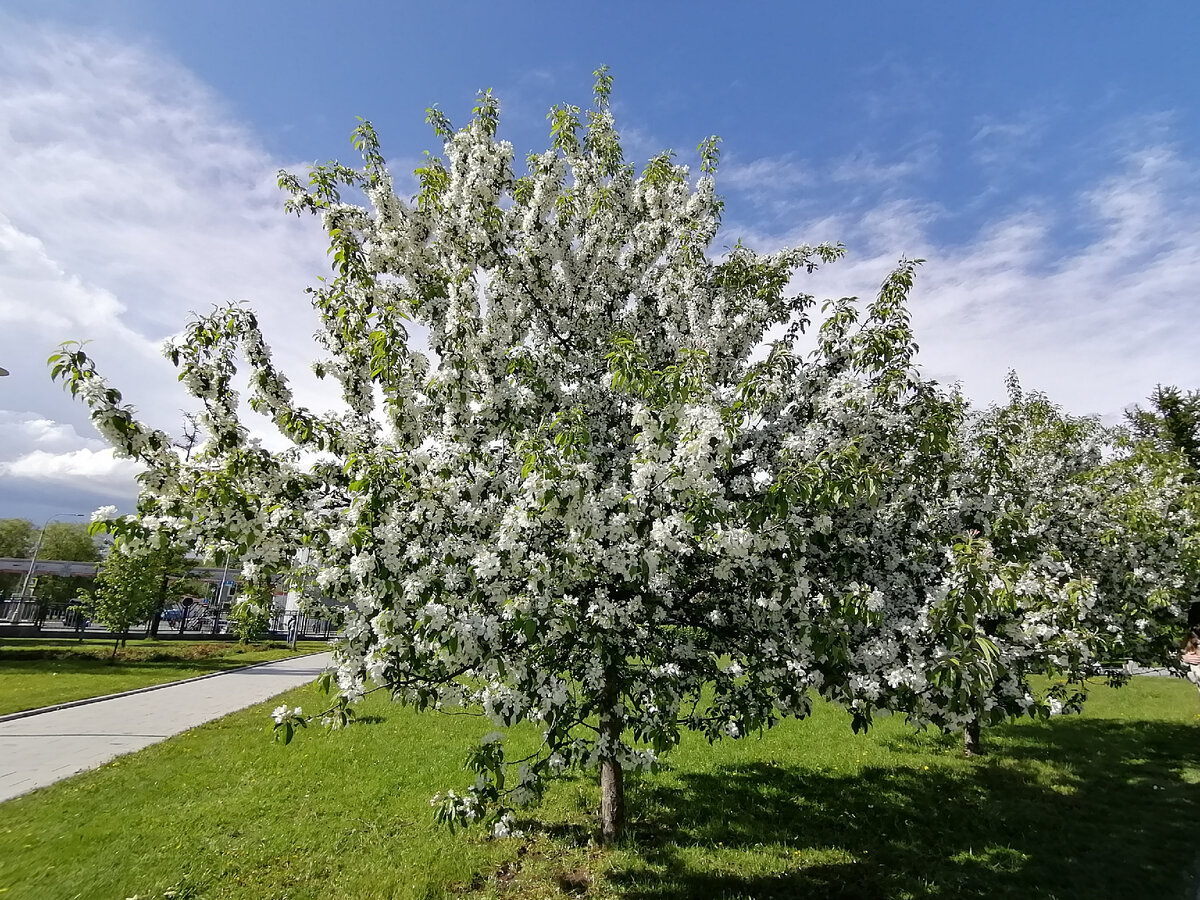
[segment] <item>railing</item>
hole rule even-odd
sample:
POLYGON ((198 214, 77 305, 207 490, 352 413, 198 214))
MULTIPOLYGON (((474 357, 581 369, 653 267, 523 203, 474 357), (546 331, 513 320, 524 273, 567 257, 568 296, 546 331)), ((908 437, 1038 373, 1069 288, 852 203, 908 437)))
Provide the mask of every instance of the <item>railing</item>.
MULTIPOLYGON (((107 634, 107 630, 98 623, 89 622, 84 608, 74 603, 52 603, 26 597, 0 598, 0 626, 33 626, 44 632, 86 632, 90 635, 107 634)), ((159 636, 188 636, 223 635, 233 632, 225 613, 205 604, 194 604, 187 607, 177 604, 163 611, 159 626, 159 636)), ((337 633, 337 625, 329 620, 309 617, 296 612, 276 609, 269 627, 272 637, 289 640, 306 639, 328 639, 337 633)), ((148 620, 130 628, 131 636, 149 632, 148 620)))
POLYGON ((76 607, 68 603, 54 603, 28 598, 11 597, 0 601, 0 624, 16 624, 25 623, 74 628, 80 616, 76 607))
POLYGON ((336 625, 329 620, 309 617, 294 611, 290 612, 277 610, 271 621, 270 630, 271 634, 291 642, 298 639, 327 639, 334 636, 338 630, 336 625))

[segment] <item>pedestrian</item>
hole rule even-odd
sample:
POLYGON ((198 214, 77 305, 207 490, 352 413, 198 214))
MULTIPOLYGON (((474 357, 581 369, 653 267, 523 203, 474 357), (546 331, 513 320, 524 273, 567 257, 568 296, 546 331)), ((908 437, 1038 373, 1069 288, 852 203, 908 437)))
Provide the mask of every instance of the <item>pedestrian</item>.
POLYGON ((1200 628, 1193 628, 1189 633, 1180 653, 1180 661, 1185 670, 1185 677, 1200 689, 1200 628))

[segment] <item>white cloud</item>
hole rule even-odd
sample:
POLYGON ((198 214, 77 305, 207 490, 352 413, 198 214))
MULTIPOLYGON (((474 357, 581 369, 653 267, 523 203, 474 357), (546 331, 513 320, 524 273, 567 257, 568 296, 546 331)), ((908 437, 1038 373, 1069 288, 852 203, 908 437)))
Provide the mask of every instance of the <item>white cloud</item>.
MULTIPOLYGON (((44 359, 64 339, 87 338, 102 370, 154 425, 177 429, 186 398, 156 348, 192 312, 237 297, 251 300, 300 399, 319 407, 335 402, 331 390, 306 374, 315 322, 302 289, 328 266, 315 223, 284 216, 274 180, 280 164, 194 75, 151 52, 42 26, 34 27, 0 15, 7 47, 0 59, 0 301, 0 363, 13 374, 0 380, 0 506, 39 497, 132 496, 132 469, 95 439, 84 408, 50 383, 44 359)), ((722 189, 756 200, 755 214, 806 218, 785 230, 728 222, 727 234, 763 247, 842 239, 853 255, 796 286, 819 296, 870 295, 900 255, 928 259, 913 295, 914 320, 926 370, 944 380, 961 380, 974 399, 998 399, 1009 367, 1075 411, 1114 414, 1161 382, 1200 387, 1200 344, 1194 326, 1200 270, 1200 221, 1193 161, 1170 145, 1170 117, 1157 116, 1104 145, 1119 152, 1106 173, 1070 197, 1024 196, 964 240, 948 243, 940 235, 951 211, 913 191, 913 182, 935 183, 940 163, 938 140, 927 134, 888 154, 872 146, 827 163, 786 155, 751 160, 728 156, 718 179, 722 189)), ((1009 121, 977 119, 967 151, 983 169, 1028 152, 1042 137, 1042 120, 1033 116, 1009 121)), ((663 148, 651 134, 624 128, 628 157, 641 161, 663 148)), ((880 101, 879 115, 910 116, 911 105, 880 101)))
POLYGON ((274 159, 188 71, 142 48, 118 45, 101 37, 82 37, 51 26, 34 26, 0 15, 7 48, 0 60, 0 266, 0 363, 11 372, 0 384, 0 505, 37 483, 75 484, 80 491, 120 483, 132 494, 131 469, 101 454, 85 409, 50 382, 45 358, 65 339, 87 339, 101 371, 151 423, 174 431, 188 402, 157 348, 190 314, 230 300, 249 300, 300 397, 321 408, 336 402, 334 393, 307 372, 316 322, 303 289, 329 266, 317 223, 284 215, 274 177, 285 160, 274 159))
POLYGON ((980 116, 975 123, 975 130, 970 139, 972 161, 987 171, 1005 171, 1014 167, 1029 168, 1036 164, 1036 150, 1045 137, 1050 118, 1046 111, 1030 111, 1018 117, 1006 120, 992 116, 980 116))
POLYGON ((0 463, 0 476, 40 483, 77 486, 83 483, 89 493, 102 495, 128 502, 132 500, 136 492, 132 481, 140 469, 132 460, 115 458, 112 448, 97 450, 82 448, 57 454, 38 449, 11 461, 0 463))
POLYGON ((938 152, 937 143, 931 135, 926 135, 912 145, 898 158, 885 157, 874 151, 860 150, 841 159, 832 166, 831 175, 832 181, 858 186, 880 186, 889 187, 922 173, 930 173, 936 164, 938 152))
POLYGON ((888 51, 883 56, 861 67, 857 73, 857 83, 847 96, 856 97, 863 113, 873 122, 909 122, 926 116, 937 108, 948 94, 947 85, 950 74, 925 59, 920 66, 912 65, 898 51, 888 51))
MULTIPOLYGON (((752 204, 759 225, 751 230, 761 230, 763 221, 796 221, 799 209, 810 218, 842 218, 845 214, 823 214, 823 206, 835 196, 841 208, 859 212, 873 208, 872 216, 881 211, 882 198, 903 198, 906 185, 935 171, 939 155, 938 140, 933 133, 925 133, 904 145, 896 155, 886 155, 865 147, 829 160, 803 160, 792 154, 745 159, 731 155, 720 166, 717 180, 718 190, 752 204)), ((909 200, 904 204, 914 207, 921 205, 909 200)))
POLYGON ((969 396, 983 403, 1002 399, 1004 374, 1014 367, 1028 387, 1042 390, 1073 411, 1116 418, 1128 404, 1141 401, 1158 382, 1200 387, 1200 338, 1194 326, 1200 307, 1195 285, 1200 282, 1200 205, 1196 201, 1195 166, 1167 144, 1148 144, 1124 151, 1094 184, 1063 202, 1032 195, 1018 210, 988 223, 969 239, 952 245, 933 237, 946 210, 914 198, 900 199, 885 191, 863 209, 813 219, 784 234, 759 233, 729 222, 729 235, 743 234, 757 247, 842 239, 851 256, 811 277, 798 277, 795 288, 818 296, 871 295, 901 255, 926 258, 911 299, 921 362, 929 374, 945 381, 961 381, 969 396))
POLYGON ((44 498, 49 494, 61 495, 72 507, 95 505, 97 498, 120 501, 126 508, 132 507, 136 494, 135 476, 140 468, 130 460, 115 458, 112 450, 100 438, 81 435, 73 425, 53 421, 36 413, 0 411, 0 444, 4 457, 0 462, 0 517, 31 514, 30 499, 44 498))
POLYGON ((800 188, 813 183, 814 179, 809 165, 789 155, 774 157, 763 157, 744 162, 733 159, 722 164, 719 170, 719 182, 722 190, 748 191, 766 195, 783 190, 800 188))
POLYGON ((72 425, 55 422, 36 413, 0 410, 0 446, 5 449, 6 455, 13 458, 33 449, 52 451, 75 448, 83 446, 93 449, 101 449, 106 446, 100 438, 83 437, 72 425))

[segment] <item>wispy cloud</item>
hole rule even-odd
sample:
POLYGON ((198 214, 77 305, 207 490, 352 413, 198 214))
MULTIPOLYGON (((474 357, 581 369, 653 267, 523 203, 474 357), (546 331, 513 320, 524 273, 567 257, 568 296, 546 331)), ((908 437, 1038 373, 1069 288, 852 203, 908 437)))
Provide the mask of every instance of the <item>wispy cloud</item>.
POLYGON ((912 182, 928 178, 938 165, 939 149, 936 135, 924 134, 891 154, 864 148, 833 159, 816 162, 789 154, 745 159, 732 156, 723 163, 718 174, 718 189, 750 204, 758 215, 771 217, 794 216, 801 207, 806 215, 822 215, 821 206, 835 194, 841 207, 862 210, 865 204, 878 204, 885 198, 901 197, 912 182))
POLYGON ((1116 416, 1124 407, 1145 397, 1157 382, 1200 387, 1200 335, 1194 325, 1200 313, 1200 209, 1194 163, 1171 146, 1152 143, 1121 151, 1094 182, 1067 198, 1028 196, 1021 207, 988 222, 966 239, 952 244, 935 237, 947 210, 914 197, 900 198, 879 194, 876 204, 811 218, 786 231, 770 233, 730 221, 726 229, 764 248, 839 238, 850 247, 849 258, 797 283, 797 289, 823 296, 870 296, 901 255, 926 258, 911 300, 925 371, 945 381, 958 381, 979 403, 1002 399, 1004 374, 1013 367, 1029 386, 1043 390, 1075 412, 1116 416))
POLYGON ((927 134, 899 154, 889 157, 875 151, 861 150, 845 157, 833 164, 830 175, 833 181, 848 184, 893 187, 906 180, 921 175, 931 174, 937 162, 938 149, 935 137, 927 134))
POLYGON ((892 52, 860 69, 853 93, 867 118, 873 121, 910 121, 934 110, 945 91, 946 73, 936 67, 925 65, 918 67, 905 60, 900 53, 892 52))
POLYGON ((1044 110, 1028 112, 1014 119, 1005 120, 994 116, 982 116, 976 119, 969 142, 971 157, 974 163, 981 168, 989 171, 1031 167, 1037 164, 1036 150, 1044 140, 1050 120, 1048 112, 1044 110))
POLYGON ((808 187, 816 182, 814 174, 807 162, 789 155, 742 160, 734 157, 722 161, 717 176, 717 189, 724 193, 735 193, 761 210, 773 215, 781 214, 794 205, 808 187))
POLYGON ((768 193, 772 191, 796 189, 812 184, 815 180, 810 165, 789 154, 775 157, 763 157, 743 162, 735 159, 725 162, 720 168, 719 177, 722 188, 731 190, 768 193))
MULTIPOLYGON (((0 381, 0 513, 133 495, 132 467, 113 458, 94 435, 84 409, 48 381, 45 358, 63 338, 89 338, 102 369, 152 423, 171 429, 187 401, 156 348, 193 311, 233 298, 251 300, 300 396, 320 407, 334 402, 330 389, 306 375, 315 323, 302 290, 328 265, 315 223, 284 216, 274 183, 279 161, 191 73, 147 50, 0 18, 8 42, 0 63, 0 363, 14 374, 0 381)), ((743 199, 741 223, 730 214, 725 233, 763 247, 842 239, 852 251, 848 259, 796 284, 798 289, 824 296, 871 295, 900 255, 927 258, 912 300, 924 367, 933 377, 958 381, 980 402, 1000 398, 1008 368, 1075 411, 1114 414, 1161 382, 1200 387, 1200 340, 1195 329, 1200 278, 1200 222, 1195 161, 1172 143, 1170 116, 1154 115, 1097 137, 1094 153, 1066 196, 1035 185, 998 212, 979 206, 972 233, 947 240, 945 224, 957 213, 928 189, 953 156, 936 134, 911 135, 891 151, 874 144, 827 161, 783 153, 755 159, 728 154, 719 176, 720 189, 743 199)), ((1037 113, 1009 119, 976 119, 961 154, 987 176, 1040 154, 1048 119, 1037 113)), ((870 113, 889 122, 905 120, 915 104, 930 103, 929 76, 886 62, 884 72, 865 73, 870 113)), ((651 134, 624 127, 628 158, 640 161, 664 148, 651 134)), ((544 79, 530 76, 524 89, 535 96, 544 79)))

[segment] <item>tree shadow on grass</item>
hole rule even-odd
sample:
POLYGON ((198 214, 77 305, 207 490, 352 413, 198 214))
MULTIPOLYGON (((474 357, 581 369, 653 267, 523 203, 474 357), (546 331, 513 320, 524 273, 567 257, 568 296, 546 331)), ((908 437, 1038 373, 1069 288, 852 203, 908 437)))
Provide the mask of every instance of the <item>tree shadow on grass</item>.
POLYGON ((52 673, 90 675, 125 675, 142 672, 149 673, 178 670, 184 673, 179 677, 190 677, 196 674, 204 674, 259 664, 261 660, 246 661, 233 657, 215 657, 191 659, 133 659, 83 658, 77 657, 63 660, 45 659, 29 660, 0 658, 0 675, 48 675, 52 673))
POLYGON ((609 876, 624 896, 659 900, 754 897, 875 898, 1178 898, 1194 896, 1197 853, 1194 838, 1200 815, 1200 786, 1185 780, 1185 766, 1196 764, 1196 728, 1184 724, 1075 720, 993 730, 991 755, 962 766, 870 768, 845 776, 795 766, 761 763, 721 767, 707 773, 681 772, 635 784, 632 809, 646 812, 630 833, 636 859, 609 876))

